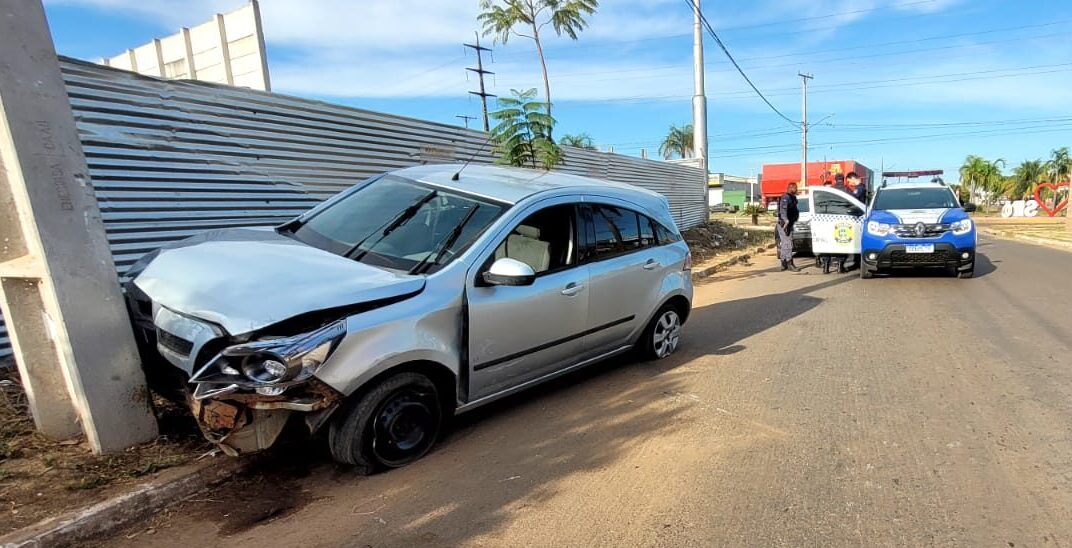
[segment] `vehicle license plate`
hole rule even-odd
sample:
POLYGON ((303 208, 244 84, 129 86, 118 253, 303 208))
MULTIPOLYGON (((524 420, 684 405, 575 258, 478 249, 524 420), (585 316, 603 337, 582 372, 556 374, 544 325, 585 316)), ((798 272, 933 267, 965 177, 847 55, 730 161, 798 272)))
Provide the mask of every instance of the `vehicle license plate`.
POLYGON ((906 253, 915 254, 934 253, 934 244, 907 244, 906 247, 906 253))

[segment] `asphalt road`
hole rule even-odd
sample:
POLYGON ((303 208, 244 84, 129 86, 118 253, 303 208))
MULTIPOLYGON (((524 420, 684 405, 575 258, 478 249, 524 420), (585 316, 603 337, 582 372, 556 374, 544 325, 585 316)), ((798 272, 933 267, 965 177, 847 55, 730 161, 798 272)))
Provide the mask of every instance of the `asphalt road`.
POLYGON ((106 541, 111 546, 216 546, 764 546, 857 545, 1072 546, 1072 309, 1069 294, 1072 254, 1023 244, 984 240, 975 280, 915 276, 861 281, 857 275, 823 275, 810 267, 800 274, 777 272, 773 257, 722 274, 699 288, 680 353, 660 363, 615 362, 583 372, 463 418, 453 434, 428 457, 409 468, 360 479, 332 464, 312 445, 299 445, 275 457, 259 474, 237 481, 106 541))

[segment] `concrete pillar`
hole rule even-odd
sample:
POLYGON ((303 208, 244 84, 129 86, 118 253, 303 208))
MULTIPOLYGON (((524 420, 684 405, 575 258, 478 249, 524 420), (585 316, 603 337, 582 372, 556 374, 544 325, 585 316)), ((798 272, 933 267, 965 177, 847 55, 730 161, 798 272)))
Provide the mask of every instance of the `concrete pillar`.
POLYGON ((233 86, 234 81, 231 63, 231 58, 229 52, 229 44, 226 30, 225 17, 221 14, 216 14, 215 17, 218 29, 219 41, 219 48, 222 59, 222 64, 225 75, 226 84, 233 86))
POLYGON ((0 51, 4 51, 0 71, 0 235, 0 300, 11 334, 15 356, 37 426, 49 437, 64 438, 77 434, 79 424, 95 452, 116 450, 154 438, 157 432, 129 320, 117 282, 117 277, 41 0, 0 0, 0 51))
POLYGON ((154 39, 153 42, 157 67, 158 77, 164 78, 167 76, 165 72, 165 66, 162 49, 162 43, 160 39, 154 39))
POLYGON ((193 80, 196 79, 196 68, 194 62, 194 58, 192 49, 192 45, 189 28, 183 27, 181 31, 183 39, 185 56, 187 68, 187 79, 193 80))

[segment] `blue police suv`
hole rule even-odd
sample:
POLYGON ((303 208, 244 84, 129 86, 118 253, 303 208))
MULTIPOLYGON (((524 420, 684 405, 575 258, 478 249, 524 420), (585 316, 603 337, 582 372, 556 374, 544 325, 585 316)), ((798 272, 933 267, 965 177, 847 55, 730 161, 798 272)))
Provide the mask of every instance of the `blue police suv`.
POLYGON ((861 278, 872 278, 875 274, 903 268, 944 268, 951 274, 970 279, 974 274, 977 238, 975 226, 968 214, 976 209, 971 203, 960 204, 954 192, 942 183, 910 183, 897 185, 883 185, 877 191, 864 220, 864 232, 861 244, 861 278))

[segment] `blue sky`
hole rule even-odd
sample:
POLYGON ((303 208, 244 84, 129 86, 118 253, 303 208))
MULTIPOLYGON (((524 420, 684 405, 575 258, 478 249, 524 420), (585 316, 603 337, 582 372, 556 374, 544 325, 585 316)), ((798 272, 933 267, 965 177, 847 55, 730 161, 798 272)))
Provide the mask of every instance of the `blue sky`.
MULTIPOLYGON (((946 169, 950 180, 966 154, 1005 159, 1010 164, 1047 156, 1052 148, 1072 145, 1072 3, 1065 0, 708 0, 703 10, 743 68, 781 111, 794 120, 800 117, 799 71, 813 73, 808 118, 821 122, 810 132, 810 158, 856 159, 874 169, 946 169)), ((479 115, 480 104, 466 93, 477 85, 463 69, 475 60, 461 45, 477 28, 478 0, 261 0, 261 6, 274 91, 460 125, 457 115, 479 115)), ((690 122, 692 85, 691 14, 684 0, 604 0, 589 29, 576 41, 551 36, 545 46, 560 133, 588 132, 599 146, 613 146, 617 152, 638 155, 642 147, 654 156, 669 125, 690 122)), ((91 61, 114 54, 243 5, 243 0, 45 0, 58 52, 91 61)), ((705 41, 711 170, 748 176, 765 163, 799 161, 799 131, 772 112, 750 90, 712 41, 705 41)), ((510 89, 543 88, 532 42, 516 39, 493 47, 491 92, 506 96, 510 89)))

